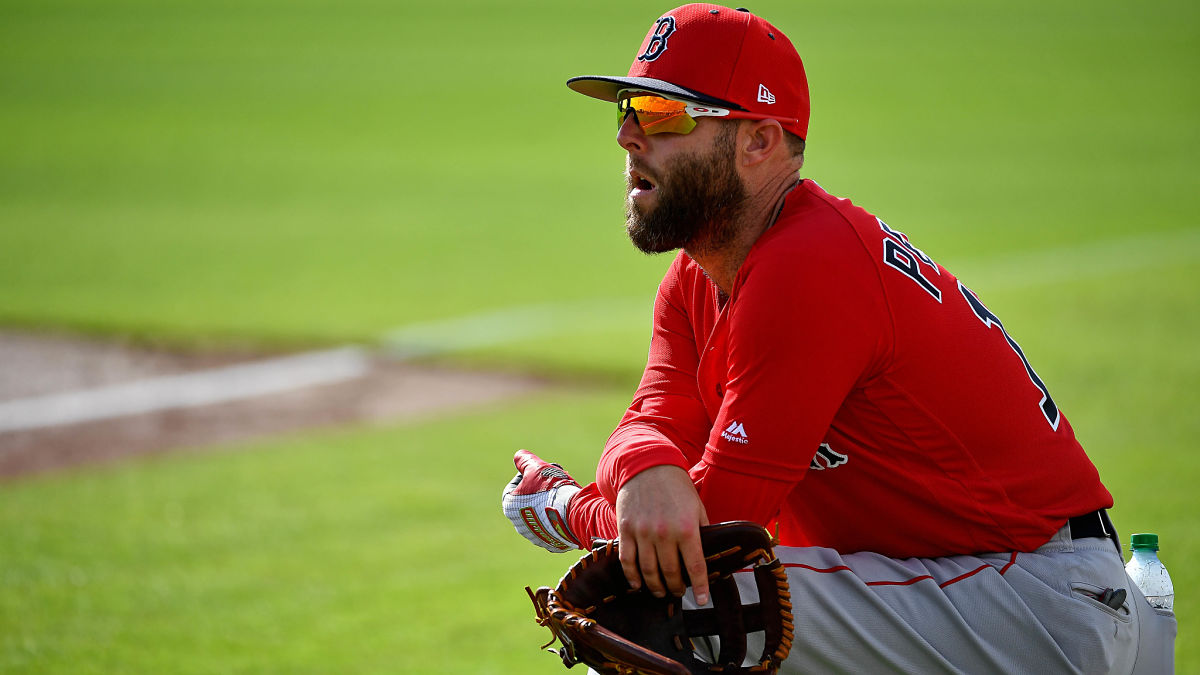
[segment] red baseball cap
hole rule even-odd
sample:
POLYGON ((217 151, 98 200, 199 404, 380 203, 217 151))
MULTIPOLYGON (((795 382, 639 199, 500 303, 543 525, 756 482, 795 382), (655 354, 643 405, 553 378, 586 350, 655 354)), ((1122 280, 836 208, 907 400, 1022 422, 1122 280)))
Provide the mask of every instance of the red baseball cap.
POLYGON ((807 137, 810 108, 807 80, 802 60, 788 38, 768 22, 744 9, 734 9, 712 4, 697 3, 680 6, 665 13, 651 27, 626 77, 604 76, 584 76, 571 78, 566 84, 573 90, 598 99, 615 102, 621 89, 634 89, 687 99, 715 106, 764 114, 779 118, 784 128, 802 138, 807 137))

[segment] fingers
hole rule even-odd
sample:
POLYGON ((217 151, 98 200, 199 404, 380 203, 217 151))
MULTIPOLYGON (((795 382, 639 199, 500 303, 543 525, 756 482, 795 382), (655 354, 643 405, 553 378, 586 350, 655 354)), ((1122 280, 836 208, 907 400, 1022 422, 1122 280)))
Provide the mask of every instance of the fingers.
POLYGON ((668 535, 663 533, 638 535, 628 532, 620 536, 619 558, 627 580, 632 588, 637 589, 643 586, 656 597, 665 597, 667 593, 681 597, 687 590, 689 578, 693 583, 699 604, 707 604, 708 585, 706 564, 697 527, 687 533, 681 532, 668 535), (700 602, 700 593, 704 599, 700 602))
POLYGON ((519 449, 514 456, 514 463, 518 472, 524 474, 530 465, 539 465, 545 463, 542 459, 535 454, 525 449, 519 449))
POLYGON ((673 548, 667 545, 658 546, 649 538, 638 538, 631 536, 621 536, 618 554, 627 580, 632 588, 638 589, 643 586, 656 597, 665 597, 668 590, 676 595, 682 595, 687 586, 679 577, 679 565, 666 562, 679 558, 673 548))
MULTIPOLYGON (((657 551, 657 566, 662 575, 662 583, 665 584, 666 590, 675 596, 680 597, 687 591, 688 582, 682 572, 683 568, 680 564, 680 549, 673 545, 660 547, 657 551)), ((655 595, 662 598, 666 593, 661 591, 655 595)))
MULTIPOLYGON (((693 595, 697 604, 703 606, 708 604, 708 584, 707 567, 698 529, 692 535, 681 541, 680 550, 687 575, 692 583, 693 595)), ((706 518, 703 524, 707 524, 706 518)))
MULTIPOLYGON (((697 534, 696 547, 689 552, 684 552, 684 560, 689 576, 693 582, 693 594, 698 605, 703 606, 708 604, 709 597, 708 588, 707 565, 705 560, 701 543, 697 534)), ((710 523, 703 505, 700 506, 700 526, 706 526, 710 523)))
POLYGON ((503 492, 504 495, 508 495, 518 488, 523 478, 523 473, 517 473, 515 477, 507 484, 503 492))
POLYGON ((699 527, 708 522, 704 508, 687 471, 672 465, 663 465, 644 470, 625 483, 619 491, 616 502, 618 533, 621 542, 619 554, 625 576, 633 588, 645 588, 659 598, 669 593, 680 596, 686 592, 689 580, 693 582, 698 602, 708 603, 707 569, 699 536, 699 527))
POLYGON ((638 550, 636 540, 632 536, 628 537, 621 535, 619 538, 621 543, 618 549, 619 560, 620 560, 625 577, 631 588, 636 590, 642 587, 642 582, 641 573, 638 566, 638 550))

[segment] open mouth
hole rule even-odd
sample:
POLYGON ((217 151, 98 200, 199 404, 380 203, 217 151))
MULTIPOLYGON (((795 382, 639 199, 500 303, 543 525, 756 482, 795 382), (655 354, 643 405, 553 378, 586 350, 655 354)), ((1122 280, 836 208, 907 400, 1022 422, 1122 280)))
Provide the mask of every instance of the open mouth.
POLYGON ((630 169, 627 175, 630 191, 648 192, 654 190, 656 186, 652 180, 636 170, 630 169))

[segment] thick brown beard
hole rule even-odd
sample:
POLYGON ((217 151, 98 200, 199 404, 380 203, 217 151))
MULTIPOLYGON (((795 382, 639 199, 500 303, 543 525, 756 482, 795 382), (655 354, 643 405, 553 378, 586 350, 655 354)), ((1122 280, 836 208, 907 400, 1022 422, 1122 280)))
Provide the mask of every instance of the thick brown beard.
MULTIPOLYGON (((736 233, 736 224, 748 197, 746 188, 736 170, 734 144, 737 129, 736 125, 727 125, 716 138, 708 154, 687 154, 676 159, 669 170, 664 168, 656 185, 657 205, 645 212, 630 200, 626 199, 626 229, 633 245, 648 255, 683 248, 694 254, 716 250, 727 244, 736 233)), ((627 196, 634 187, 631 179, 627 187, 627 196)))

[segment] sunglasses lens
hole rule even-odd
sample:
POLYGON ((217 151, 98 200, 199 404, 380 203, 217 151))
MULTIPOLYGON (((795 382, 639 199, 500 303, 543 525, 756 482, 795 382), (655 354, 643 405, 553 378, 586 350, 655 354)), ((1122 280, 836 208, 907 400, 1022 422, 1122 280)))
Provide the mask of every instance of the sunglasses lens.
POLYGON ((686 103, 655 96, 635 96, 618 102, 619 115, 618 124, 622 123, 630 111, 634 113, 644 134, 669 133, 687 134, 697 126, 695 120, 686 113, 686 103))

